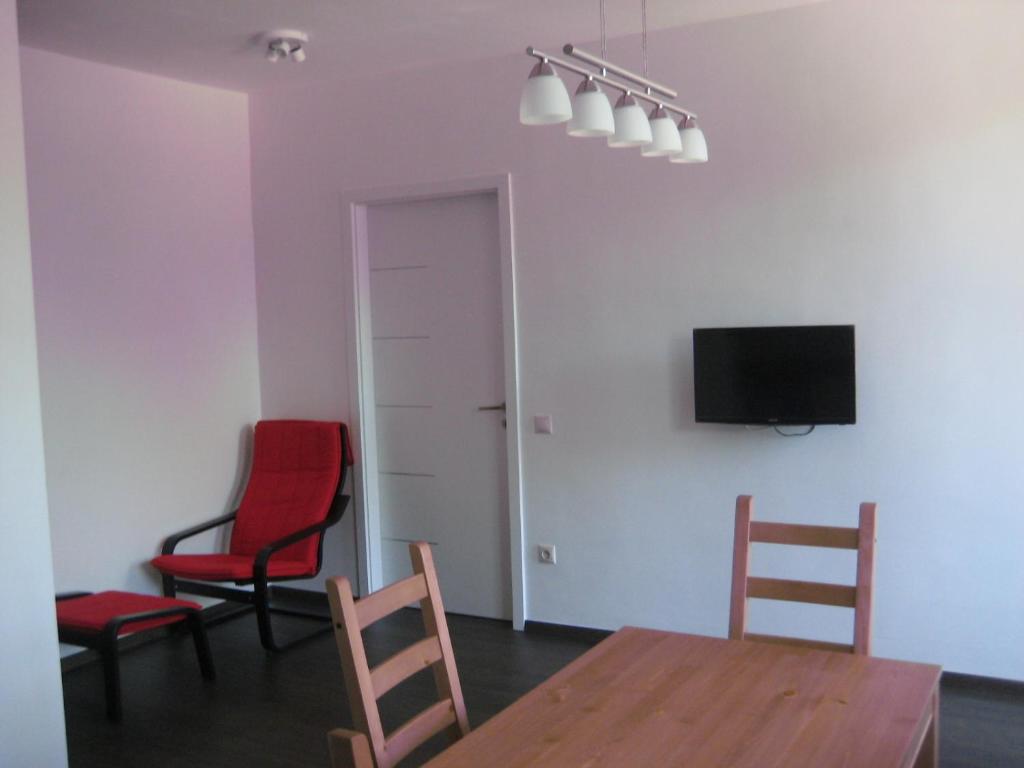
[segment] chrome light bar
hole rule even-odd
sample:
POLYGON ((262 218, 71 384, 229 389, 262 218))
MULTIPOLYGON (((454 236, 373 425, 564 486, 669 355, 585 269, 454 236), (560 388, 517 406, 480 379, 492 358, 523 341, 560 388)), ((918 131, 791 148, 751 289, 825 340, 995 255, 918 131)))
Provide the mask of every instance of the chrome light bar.
POLYGON ((697 113, 666 100, 677 98, 678 94, 675 90, 607 61, 583 50, 572 44, 566 44, 563 48, 563 53, 599 70, 596 72, 583 65, 553 56, 530 46, 526 48, 526 54, 540 61, 586 77, 654 105, 687 118, 697 118, 697 113), (635 84, 635 86, 612 79, 609 73, 635 84))

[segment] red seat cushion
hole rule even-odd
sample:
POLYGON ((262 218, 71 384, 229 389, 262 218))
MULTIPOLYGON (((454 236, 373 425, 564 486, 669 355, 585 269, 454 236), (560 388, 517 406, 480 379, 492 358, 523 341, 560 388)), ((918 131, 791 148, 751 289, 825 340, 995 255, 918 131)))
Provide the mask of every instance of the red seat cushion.
MULTIPOLYGON (((258 422, 255 428, 252 470, 232 531, 229 552, 236 556, 253 556, 268 544, 298 530, 323 521, 328 515, 341 476, 343 455, 340 424, 336 422, 277 420, 258 422)), ((277 559, 305 563, 310 574, 316 572, 319 537, 313 536, 275 553, 270 565, 277 559)))
MULTIPOLYGON (((197 602, 118 591, 107 591, 89 595, 57 601, 56 606, 58 626, 83 631, 99 632, 114 618, 131 614, 177 607, 202 608, 197 602)), ((173 623, 184 619, 184 614, 167 617, 132 622, 121 626, 118 635, 173 623)))
MULTIPOLYGON (((163 573, 179 577, 211 581, 244 581, 253 579, 254 556, 223 554, 174 554, 159 556, 151 561, 153 566, 163 573)), ((302 561, 284 560, 272 557, 268 564, 268 577, 314 576, 316 572, 315 558, 312 565, 302 561)))

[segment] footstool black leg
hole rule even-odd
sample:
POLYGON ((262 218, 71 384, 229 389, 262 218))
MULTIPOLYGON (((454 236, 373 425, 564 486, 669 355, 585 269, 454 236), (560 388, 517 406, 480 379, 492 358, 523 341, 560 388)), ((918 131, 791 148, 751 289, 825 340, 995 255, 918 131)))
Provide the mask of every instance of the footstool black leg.
POLYGON ((98 649, 101 656, 104 674, 107 716, 112 722, 120 722, 122 717, 120 682, 119 677, 119 664, 117 640, 117 626, 105 630, 98 644, 98 649))
POLYGON ((192 633, 195 647, 203 678, 210 680, 215 679, 215 670, 204 624, 198 612, 193 610, 186 616, 186 620, 192 633))

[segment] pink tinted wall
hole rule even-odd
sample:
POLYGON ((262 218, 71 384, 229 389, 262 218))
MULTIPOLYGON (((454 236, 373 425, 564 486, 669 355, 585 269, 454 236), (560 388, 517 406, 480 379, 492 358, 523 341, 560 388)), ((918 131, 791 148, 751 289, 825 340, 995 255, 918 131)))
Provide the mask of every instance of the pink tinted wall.
MULTIPOLYGON (((1006 609, 1006 595, 1024 591, 1024 565, 1018 555, 1024 520, 1009 502, 1024 492, 1024 401, 1022 228, 1024 104, 1023 6, 987 0, 942 3, 838 1, 651 34, 651 72, 681 90, 681 102, 700 112, 713 159, 705 166, 676 166, 566 135, 563 127, 527 128, 517 124, 518 95, 531 63, 524 55, 381 76, 369 81, 257 93, 252 98, 254 209, 263 411, 348 415, 346 341, 351 315, 338 193, 345 190, 511 172, 517 253, 526 519, 528 619, 611 628, 627 623, 722 635, 727 627, 734 498, 753 492, 763 518, 851 525, 862 500, 880 502, 875 643, 877 654, 941 663, 954 670, 1024 679, 1024 613, 1006 609), (849 323, 857 326, 859 423, 797 439, 693 422, 691 332, 694 326, 849 323), (558 565, 542 566, 531 556, 538 542, 558 545, 558 565), (532 415, 554 414, 554 436, 532 435, 532 415)), ((757 631, 843 637, 853 622, 834 613, 790 615, 774 609, 754 615, 757 631)), ((770 556, 754 563, 797 578, 850 579, 850 561, 772 561, 770 556)), ((609 57, 628 65, 639 61, 639 41, 611 39, 609 57)))
POLYGON ((57 649, 41 416, 36 327, 33 308, 32 269, 30 248, 16 14, 14 0, 0 0, 0 143, 0 275, 0 353, 3 363, 0 378, 0 579, 4 585, 8 616, 1 636, 6 658, 0 669, 0 765, 62 766, 67 764, 62 694, 57 649))
MULTIPOLYGON (((30 49, 22 49, 28 173, 45 444, 56 584, 59 590, 124 588, 154 593, 159 583, 145 564, 168 533, 227 511, 238 488, 251 424, 260 416, 254 286, 247 97, 243 94, 164 79, 30 49)), ((212 546, 213 534, 196 541, 196 546, 212 546)))

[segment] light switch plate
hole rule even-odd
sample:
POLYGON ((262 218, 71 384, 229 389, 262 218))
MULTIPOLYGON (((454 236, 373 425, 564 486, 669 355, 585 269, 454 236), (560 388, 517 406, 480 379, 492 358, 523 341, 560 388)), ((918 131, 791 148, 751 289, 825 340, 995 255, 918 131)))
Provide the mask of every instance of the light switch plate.
POLYGON ((535 415, 534 420, 534 430, 536 434, 553 434, 553 423, 552 416, 548 415, 535 415))

